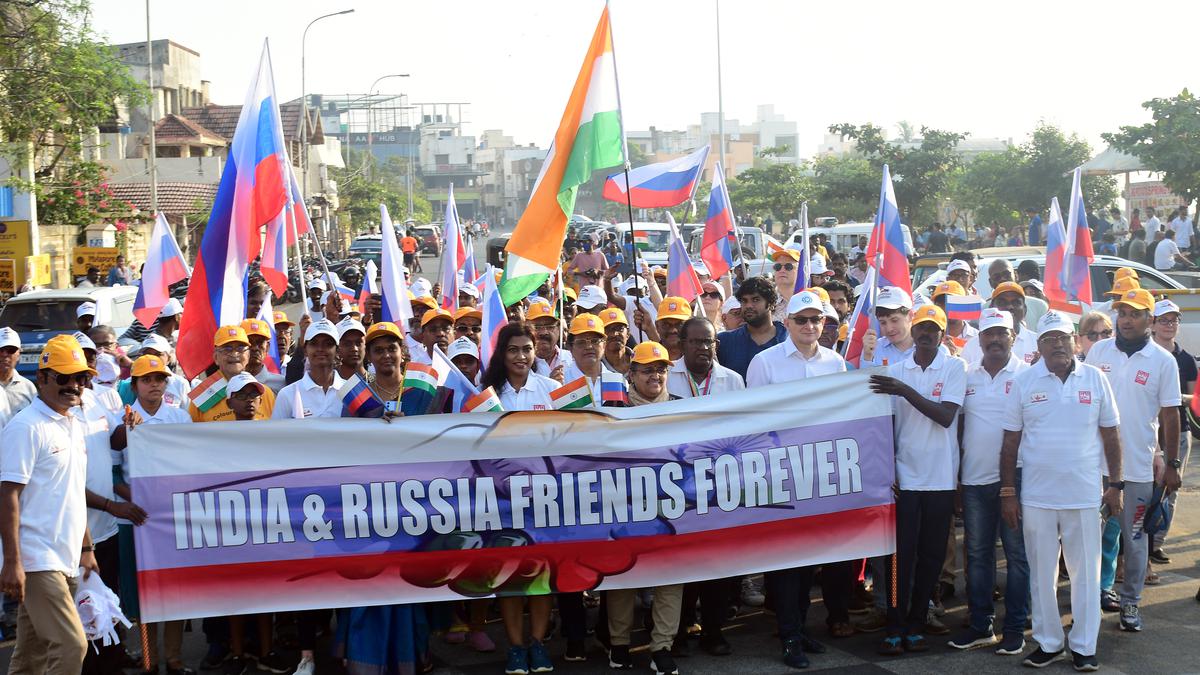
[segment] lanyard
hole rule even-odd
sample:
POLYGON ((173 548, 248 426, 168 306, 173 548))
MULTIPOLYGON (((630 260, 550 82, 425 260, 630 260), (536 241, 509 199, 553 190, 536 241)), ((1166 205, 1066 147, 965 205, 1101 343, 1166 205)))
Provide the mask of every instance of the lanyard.
POLYGON ((687 380, 693 397, 708 395, 711 383, 712 369, 708 373, 705 378, 703 392, 699 391, 697 386, 690 372, 685 370, 687 376, 687 380))

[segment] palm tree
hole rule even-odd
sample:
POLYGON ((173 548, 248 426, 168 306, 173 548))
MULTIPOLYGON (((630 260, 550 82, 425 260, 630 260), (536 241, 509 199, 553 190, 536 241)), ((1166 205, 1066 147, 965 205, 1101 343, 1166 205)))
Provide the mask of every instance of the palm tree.
POLYGON ((899 140, 906 143, 914 141, 915 137, 915 131, 913 125, 906 120, 902 120, 896 124, 900 136, 899 140))

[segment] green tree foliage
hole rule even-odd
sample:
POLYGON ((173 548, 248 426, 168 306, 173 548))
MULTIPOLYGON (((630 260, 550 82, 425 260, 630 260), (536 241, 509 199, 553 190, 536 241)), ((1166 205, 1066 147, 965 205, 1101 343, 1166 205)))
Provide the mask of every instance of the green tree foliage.
MULTIPOLYGON (((350 217, 351 226, 356 233, 378 225, 380 220, 379 205, 385 203, 394 223, 398 224, 408 217, 407 163, 404 158, 390 157, 382 163, 364 151, 350 149, 348 169, 331 169, 338 184, 340 206, 339 213, 350 217)), ((421 223, 432 222, 432 209, 419 176, 414 176, 413 191, 414 218, 421 223)))
POLYGON ((933 219, 938 196, 944 191, 951 176, 963 163, 956 151, 957 144, 969 134, 938 130, 922 126, 920 130, 921 142, 918 147, 886 141, 881 128, 871 124, 857 125, 843 123, 829 126, 829 131, 856 141, 858 153, 867 159, 878 172, 884 163, 889 165, 898 204, 907 221, 928 222, 933 219))
POLYGON ((1152 121, 1139 126, 1122 126, 1119 132, 1102 134, 1103 139, 1114 147, 1139 158, 1148 170, 1162 173, 1164 182, 1171 191, 1187 200, 1189 204, 1200 197, 1200 101, 1185 88, 1179 95, 1169 98, 1156 98, 1143 103, 1142 107, 1150 111, 1152 121))
POLYGON ((117 60, 110 47, 96 39, 89 22, 90 4, 89 0, 26 0, 22 2, 0 2, 0 90, 0 138, 9 142, 31 142, 34 148, 35 174, 39 179, 53 175, 60 162, 77 160, 84 138, 98 126, 115 118, 118 102, 132 106, 141 105, 147 100, 148 88, 132 78, 127 67, 117 60))
POLYGON ((822 216, 837 216, 842 223, 869 220, 877 207, 881 178, 880 174, 864 157, 851 155, 842 157, 826 156, 817 158, 811 165, 813 173, 814 200, 810 201, 809 213, 811 218, 822 216))
POLYGON ((129 202, 116 198, 107 183, 105 170, 102 165, 92 162, 72 162, 61 167, 53 181, 43 180, 22 188, 32 190, 36 196, 39 218, 42 222, 52 224, 71 224, 79 226, 78 238, 81 244, 84 240, 87 226, 96 222, 113 222, 122 230, 123 221, 138 218, 148 218, 150 214, 142 213, 135 216, 135 207, 129 202))
MULTIPOLYGON (((628 221, 628 205, 624 202, 614 202, 603 198, 603 188, 608 176, 622 171, 623 167, 618 166, 597 171, 590 180, 580 186, 576 197, 575 213, 587 214, 591 219, 604 220, 614 218, 619 221, 628 221)), ((632 169, 652 162, 640 146, 627 142, 627 155, 632 169)), ((634 217, 638 217, 636 207, 634 217)))
POLYGON ((780 163, 745 170, 729 183, 730 198, 734 206, 734 213, 766 218, 771 217, 777 222, 785 222, 798 217, 802 203, 812 197, 814 193, 811 179, 800 166, 780 163))

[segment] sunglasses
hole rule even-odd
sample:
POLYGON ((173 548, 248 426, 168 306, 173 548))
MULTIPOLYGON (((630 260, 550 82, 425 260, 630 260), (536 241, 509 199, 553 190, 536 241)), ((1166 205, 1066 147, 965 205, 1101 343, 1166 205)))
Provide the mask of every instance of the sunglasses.
POLYGON ((784 270, 791 271, 795 269, 795 265, 792 263, 776 263, 773 267, 774 271, 779 271, 784 270))
POLYGON ((791 317, 791 320, 798 325, 802 326, 807 324, 820 325, 826 318, 822 315, 805 317, 803 316, 795 316, 791 317))
POLYGON ((91 378, 90 374, 86 372, 82 372, 73 374, 64 374, 55 372, 53 376, 54 381, 59 386, 66 386, 72 383, 84 386, 91 378))
POLYGON ((722 299, 721 293, 717 292, 707 292, 702 294, 702 298, 714 299, 718 300, 722 299))
POLYGON ((1114 333, 1112 329, 1106 329, 1101 331, 1090 331, 1084 334, 1090 341, 1095 342, 1101 339, 1111 338, 1114 333))
POLYGON ((455 327, 456 332, 461 333, 466 333, 468 332, 476 334, 480 334, 482 331, 482 326, 459 325, 455 327))
POLYGON ((231 399, 243 402, 249 401, 261 397, 261 395, 254 387, 247 387, 234 393, 230 397, 231 399))

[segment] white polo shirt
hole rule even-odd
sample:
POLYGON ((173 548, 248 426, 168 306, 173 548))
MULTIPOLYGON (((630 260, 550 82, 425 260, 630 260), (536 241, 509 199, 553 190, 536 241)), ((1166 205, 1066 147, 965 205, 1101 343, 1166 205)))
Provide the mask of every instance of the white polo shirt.
MULTIPOLYGON (((959 465, 959 448, 956 424, 945 428, 924 415, 901 397, 893 395, 892 404, 895 417, 896 474, 900 490, 940 491, 955 490, 959 465)), ((927 369, 922 369, 911 356, 903 361, 889 366, 887 374, 906 383, 923 397, 938 402, 951 402, 962 406, 966 385, 966 365, 961 359, 949 356, 940 349, 927 369)))
MULTIPOLYGON (((544 359, 535 356, 534 372, 540 375, 549 377, 553 370, 560 365, 564 367, 564 373, 568 366, 574 365, 574 359, 572 355, 568 350, 556 347, 556 354, 550 359, 544 359)), ((564 377, 564 381, 570 381, 570 379, 564 377)))
POLYGON ((0 388, 6 396, 10 413, 14 415, 33 401, 37 396, 36 386, 30 380, 22 376, 14 369, 9 382, 0 382, 0 388))
POLYGON ((561 386, 556 380, 540 375, 535 372, 530 372, 525 386, 519 391, 515 390, 510 381, 506 381, 498 395, 502 406, 505 411, 521 411, 554 410, 549 394, 561 386))
POLYGON ((296 417, 294 407, 295 391, 298 390, 303 411, 302 417, 341 417, 343 404, 339 392, 345 382, 335 370, 332 374, 333 378, 332 385, 326 390, 312 380, 310 374, 306 372, 302 379, 282 388, 276 398, 271 417, 275 419, 288 419, 296 417))
POLYGON ((84 425, 75 414, 62 415, 52 410, 39 399, 35 400, 14 416, 4 430, 4 439, 0 446, 0 480, 25 485, 19 497, 20 519, 18 530, 22 562, 25 572, 58 571, 71 578, 77 575, 82 544, 87 521, 85 492, 87 465, 84 425))
POLYGON ((684 359, 680 358, 672 366, 668 373, 666 386, 669 394, 683 398, 688 398, 732 391, 740 391, 745 389, 744 381, 738 373, 717 363, 715 359, 707 377, 698 383, 693 379, 685 364, 684 359))
MULTIPOLYGON (((1022 324, 1014 339, 1011 353, 1027 365, 1032 363, 1038 351, 1037 342, 1037 336, 1035 332, 1027 328, 1022 324)), ((983 353, 979 343, 978 335, 974 335, 967 343, 960 356, 969 366, 977 365, 982 361, 983 353)))
MULTIPOLYGON (((94 397, 89 397, 83 401, 83 405, 72 409, 72 414, 78 418, 84 427, 87 472, 85 482, 87 489, 103 498, 111 500, 115 498, 113 476, 114 459, 111 450, 111 417, 117 414, 107 409, 94 397)), ((99 509, 87 508, 88 529, 94 544, 102 542, 117 534, 117 519, 110 514, 99 509)))
POLYGON ((1073 360, 1074 365, 1065 382, 1048 370, 1043 360, 1014 376, 1001 426, 1007 431, 1022 431, 1019 455, 1023 463, 1022 482, 1020 498, 1023 505, 1047 509, 1097 509, 1100 501, 1102 468, 1105 464, 1099 428, 1117 426, 1120 420, 1109 382, 1097 368, 1073 360))
POLYGON ((1086 363, 1099 369, 1107 377, 1122 419, 1120 434, 1123 450, 1123 478, 1132 482, 1153 482, 1153 457, 1158 445, 1159 414, 1162 408, 1178 408, 1181 404, 1178 365, 1173 355, 1151 340, 1131 358, 1116 348, 1115 337, 1096 342, 1088 352, 1086 363))
POLYGON ((747 370, 746 383, 747 387, 754 387, 803 379, 845 371, 846 365, 842 357, 832 350, 818 345, 817 351, 811 359, 803 357, 791 339, 787 338, 782 342, 766 349, 753 357, 747 370))
POLYGON ((962 461, 960 483, 964 485, 990 485, 999 481, 1000 453, 1004 432, 997 422, 1001 420, 1005 411, 1007 398, 1012 388, 1012 379, 1021 371, 1029 367, 1013 355, 1008 362, 993 378, 980 364, 968 367, 963 407, 962 461))

